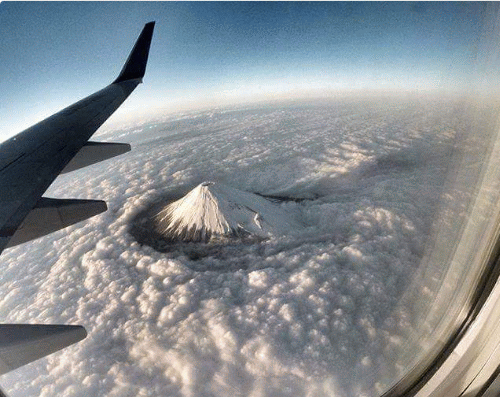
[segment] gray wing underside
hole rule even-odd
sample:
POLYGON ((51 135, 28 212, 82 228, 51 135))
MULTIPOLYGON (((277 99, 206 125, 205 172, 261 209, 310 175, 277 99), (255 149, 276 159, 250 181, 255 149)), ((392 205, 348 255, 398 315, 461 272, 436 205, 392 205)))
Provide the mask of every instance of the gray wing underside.
POLYGON ((0 375, 20 367, 79 341, 85 338, 87 334, 84 327, 76 325, 52 325, 30 324, 0 324, 0 375))
MULTIPOLYGON (((0 252, 5 248, 43 235, 75 223, 106 210, 105 202, 98 200, 52 199, 41 196, 60 173, 68 172, 131 150, 129 144, 87 142, 90 138, 141 82, 145 72, 154 26, 154 21, 145 25, 118 78, 108 86, 70 106, 24 131, 0 145, 0 252)), ((86 332, 82 326, 74 325, 0 324, 0 375, 56 351, 85 338, 86 332)))

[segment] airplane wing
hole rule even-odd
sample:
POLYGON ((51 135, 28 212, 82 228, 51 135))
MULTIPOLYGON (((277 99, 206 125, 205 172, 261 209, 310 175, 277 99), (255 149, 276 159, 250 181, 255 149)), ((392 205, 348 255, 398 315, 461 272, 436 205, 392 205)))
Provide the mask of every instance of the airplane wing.
MULTIPOLYGON (((104 201, 94 200, 58 199, 41 197, 58 175, 112 157, 130 150, 130 145, 118 143, 105 143, 87 142, 90 138, 141 82, 145 72, 154 26, 154 21, 145 25, 118 77, 108 86, 68 107, 0 144, 0 253, 5 248, 39 237, 93 216, 107 209, 104 201)), ((86 332, 82 326, 0 324, 0 374, 16 368, 85 338, 86 332)))
POLYGON ((154 21, 146 24, 119 76, 112 84, 53 115, 10 139, 0 145, 0 252, 6 247, 21 243, 67 226, 106 210, 105 202, 99 201, 74 202, 68 206, 67 201, 51 200, 51 206, 47 208, 46 201, 41 196, 58 175, 130 150, 130 146, 123 144, 108 144, 87 142, 96 131, 124 101, 141 81, 144 75, 154 26, 154 21), (27 217, 32 211, 36 212, 36 216, 27 217), (71 215, 64 217, 63 213, 71 215))

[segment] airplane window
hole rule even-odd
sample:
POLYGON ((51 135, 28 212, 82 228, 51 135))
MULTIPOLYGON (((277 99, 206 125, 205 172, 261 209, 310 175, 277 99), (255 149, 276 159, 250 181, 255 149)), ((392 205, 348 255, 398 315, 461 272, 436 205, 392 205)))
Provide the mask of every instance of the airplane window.
MULTIPOLYGON (((492 8, 489 17, 484 20, 481 40, 478 44, 475 73, 470 81, 470 91, 464 101, 463 115, 468 115, 460 121, 460 129, 455 136, 453 154, 448 166, 447 177, 440 199, 439 209, 430 234, 430 238, 416 276, 402 301, 405 308, 401 314, 419 321, 411 323, 411 331, 406 340, 405 354, 399 359, 403 369, 414 368, 406 376, 406 382, 400 383, 419 385, 419 380, 427 380, 422 374, 426 365, 435 371, 451 351, 486 299, 498 277, 498 232, 500 187, 498 173, 499 118, 497 93, 487 85, 497 86, 492 74, 482 74, 478 69, 497 70, 495 58, 498 51, 498 9, 492 8)), ((395 387, 392 395, 401 393, 404 387, 395 387)))
MULTIPOLYGON (((405 396, 417 394, 449 359, 489 298, 498 276, 500 185, 499 6, 492 3, 87 3, 4 3, 0 4, 0 73, 8 78, 0 79, 0 128, 7 130, 52 114, 114 81, 113 99, 105 89, 94 102, 84 101, 62 114, 72 125, 56 124, 67 138, 76 131, 82 112, 93 120, 103 114, 96 104, 112 102, 140 78, 133 66, 115 80, 142 26, 156 20, 144 82, 94 135, 92 141, 128 143, 132 146, 87 144, 79 155, 114 149, 121 156, 86 167, 86 157, 77 169, 57 177, 43 197, 106 200, 109 211, 72 226, 2 252, 0 317, 10 323, 82 324, 89 335, 77 344, 2 376, 0 386, 13 395, 206 396, 405 396)), ((455 382, 465 391, 470 378, 455 382)), ((10 176, 12 187, 26 182, 10 176)), ((0 198, 15 194, 5 189, 0 198)), ((9 152, 3 158, 22 158, 9 152)), ((40 201, 48 207, 58 201, 40 201)))

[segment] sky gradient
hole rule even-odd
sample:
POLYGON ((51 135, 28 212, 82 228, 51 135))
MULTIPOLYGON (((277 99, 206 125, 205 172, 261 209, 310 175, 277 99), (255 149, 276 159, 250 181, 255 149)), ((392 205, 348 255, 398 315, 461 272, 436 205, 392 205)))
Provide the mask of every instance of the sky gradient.
POLYGON ((459 90, 467 86, 473 72, 488 6, 483 3, 362 3, 323 2, 319 3, 230 3, 84 2, 30 3, 0 2, 0 139, 10 136, 108 84, 119 72, 144 23, 154 20, 156 24, 144 85, 136 90, 114 117, 148 109, 163 108, 173 110, 188 107, 203 107, 279 98, 332 95, 339 91, 394 90, 459 90))

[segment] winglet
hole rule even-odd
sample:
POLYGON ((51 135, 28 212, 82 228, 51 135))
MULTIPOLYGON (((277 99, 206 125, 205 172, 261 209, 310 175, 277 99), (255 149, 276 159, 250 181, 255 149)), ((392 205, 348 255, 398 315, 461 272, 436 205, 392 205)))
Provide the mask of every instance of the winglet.
POLYGON ((123 81, 139 79, 142 81, 143 75, 144 77, 147 62, 155 21, 146 24, 143 29, 117 79, 112 83, 119 83, 123 81))

